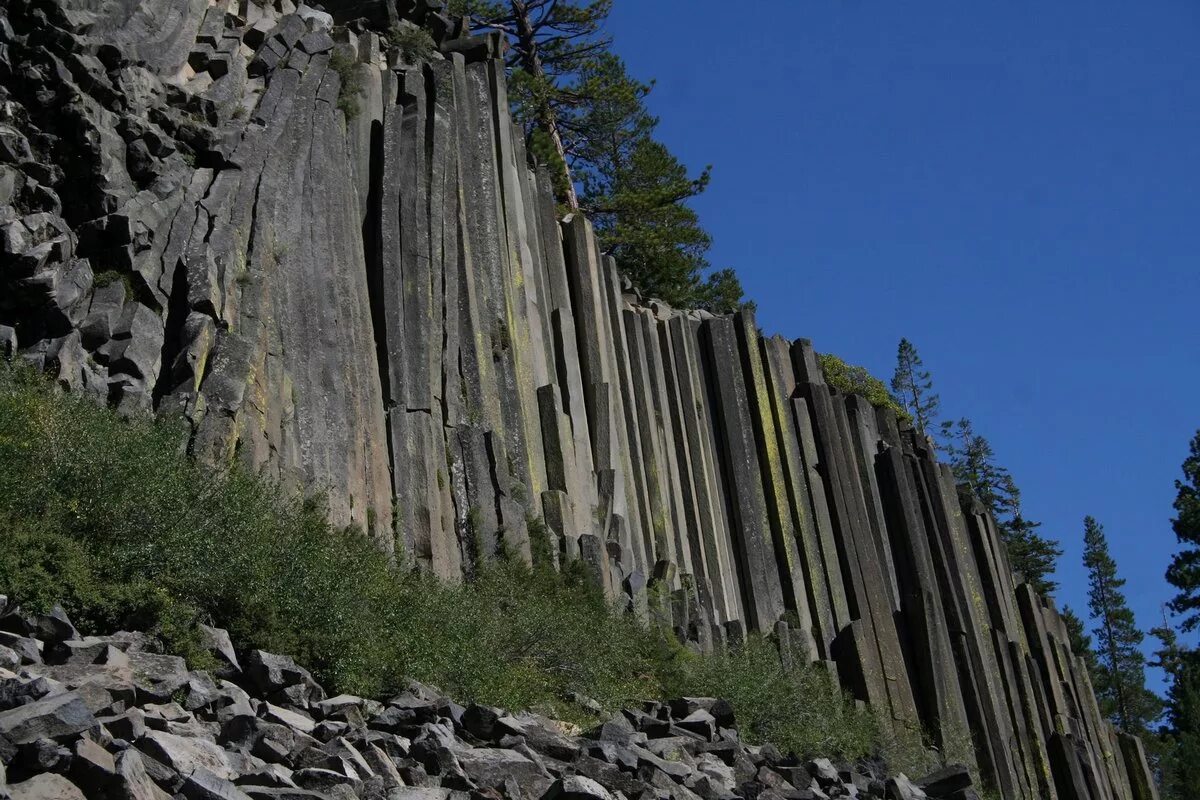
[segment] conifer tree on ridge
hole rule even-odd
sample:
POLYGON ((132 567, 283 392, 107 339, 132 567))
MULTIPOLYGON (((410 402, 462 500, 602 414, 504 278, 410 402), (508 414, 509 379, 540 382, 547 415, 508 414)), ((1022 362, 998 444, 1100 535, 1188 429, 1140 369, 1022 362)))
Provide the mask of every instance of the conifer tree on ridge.
POLYGON ((921 437, 928 436, 936 419, 940 405, 940 399, 934 391, 931 373, 924 369, 924 365, 914 345, 906 338, 902 338, 898 346, 897 365, 891 383, 892 392, 899 397, 913 418, 913 423, 921 437))
POLYGON ((1111 556, 1103 526, 1089 515, 1084 521, 1084 550, 1083 561, 1089 576, 1089 612, 1095 624, 1096 656, 1095 690, 1102 709, 1110 720, 1125 732, 1140 735, 1149 731, 1149 725, 1161 714, 1161 701, 1145 687, 1146 659, 1140 648, 1143 638, 1122 590, 1126 581, 1118 577, 1116 561, 1111 556))

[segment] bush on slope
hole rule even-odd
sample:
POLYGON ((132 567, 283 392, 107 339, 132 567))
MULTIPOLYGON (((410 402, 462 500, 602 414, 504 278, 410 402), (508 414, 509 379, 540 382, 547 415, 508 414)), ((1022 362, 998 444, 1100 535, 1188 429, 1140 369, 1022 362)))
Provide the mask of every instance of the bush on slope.
POLYGON ((930 763, 915 734, 904 736, 904 748, 866 712, 855 710, 826 678, 810 668, 784 669, 773 644, 754 636, 738 651, 702 657, 681 646, 671 635, 613 610, 579 571, 553 572, 498 560, 466 586, 450 585, 394 564, 357 530, 331 528, 319 502, 286 492, 236 466, 219 472, 188 458, 179 422, 125 419, 85 398, 63 394, 28 369, 0 365, 0 591, 29 607, 45 607, 59 601, 83 630, 152 630, 169 648, 203 664, 204 653, 195 640, 195 622, 227 627, 238 646, 292 654, 334 690, 375 697, 396 691, 408 677, 432 684, 460 700, 537 710, 583 723, 587 713, 569 699, 584 694, 610 711, 667 695, 721 695, 733 702, 744 735, 807 755, 840 755, 850 759, 891 755, 895 766, 918 773, 930 763))

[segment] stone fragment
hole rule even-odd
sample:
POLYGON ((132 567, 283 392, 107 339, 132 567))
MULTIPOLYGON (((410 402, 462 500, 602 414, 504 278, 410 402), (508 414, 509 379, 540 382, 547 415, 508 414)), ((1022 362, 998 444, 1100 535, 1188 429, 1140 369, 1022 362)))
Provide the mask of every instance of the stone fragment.
POLYGON ((188 800, 249 800, 246 794, 228 779, 214 773, 202 766, 198 766, 184 776, 180 793, 188 800))
POLYGON ((303 733, 310 734, 316 729, 316 723, 312 718, 302 712, 290 710, 270 703, 266 703, 262 713, 263 720, 270 722, 287 726, 303 733))
POLYGON ((68 779, 60 775, 49 773, 33 776, 26 781, 8 786, 7 791, 13 800, 86 800, 84 793, 68 779))
POLYGON ((70 775, 78 785, 86 787, 106 786, 112 783, 116 776, 117 772, 114 756, 98 743, 86 736, 76 742, 73 751, 73 757, 70 764, 70 775))
POLYGON ((534 794, 540 795, 551 782, 550 777, 543 768, 528 757, 515 750, 499 748, 472 748, 456 750, 454 754, 464 774, 480 787, 494 787, 502 785, 506 778, 514 778, 528 787, 540 787, 534 794))
POLYGON ((227 631, 201 624, 197 626, 201 636, 201 643, 207 650, 235 672, 240 672, 241 668, 234 650, 231 639, 227 631))
POLYGON ((244 674, 251 685, 264 696, 270 697, 275 694, 295 687, 300 690, 298 700, 305 703, 325 699, 323 692, 313 679, 311 673, 297 665, 292 658, 273 654, 260 650, 254 650, 247 655, 243 667, 244 674))
POLYGON ((936 798, 947 796, 972 786, 974 781, 966 765, 955 764, 946 766, 916 781, 916 786, 928 794, 936 798))
POLYGON ((185 775, 202 768, 225 780, 233 780, 236 776, 228 757, 222 748, 211 741, 190 737, 183 737, 168 733, 150 730, 134 744, 140 752, 160 762, 180 774, 185 775))
POLYGON ((902 773, 886 781, 887 800, 924 800, 928 797, 923 790, 913 783, 902 773))
POLYGON ((15 745, 26 744, 43 738, 58 741, 70 740, 80 734, 98 728, 98 721, 75 692, 66 692, 34 701, 0 713, 0 734, 15 745))
POLYGON ((580 775, 570 775, 555 781, 542 796, 542 800, 612 800, 612 794, 593 779, 580 775))

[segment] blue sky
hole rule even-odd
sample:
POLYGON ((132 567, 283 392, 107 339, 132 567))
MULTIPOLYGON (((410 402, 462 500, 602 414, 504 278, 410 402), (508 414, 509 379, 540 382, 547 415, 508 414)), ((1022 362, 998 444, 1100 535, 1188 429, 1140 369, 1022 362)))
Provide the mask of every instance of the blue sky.
POLYGON ((1064 543, 1059 602, 1086 609, 1086 577, 1080 564, 1083 516, 1090 513, 1104 523, 1133 607, 1144 629, 1157 624, 1170 589, 1162 577, 1175 543, 1169 524, 1175 479, 1200 416, 1200 5, 1193 0, 885 3, 859 0, 620 0, 611 19, 618 50, 636 76, 658 80, 650 105, 662 118, 660 135, 688 165, 714 165, 712 186, 695 204, 715 240, 712 263, 737 269, 767 332, 812 338, 817 346, 890 378, 899 338, 912 339, 934 375, 946 417, 969 416, 1022 488, 1027 514, 1064 543))

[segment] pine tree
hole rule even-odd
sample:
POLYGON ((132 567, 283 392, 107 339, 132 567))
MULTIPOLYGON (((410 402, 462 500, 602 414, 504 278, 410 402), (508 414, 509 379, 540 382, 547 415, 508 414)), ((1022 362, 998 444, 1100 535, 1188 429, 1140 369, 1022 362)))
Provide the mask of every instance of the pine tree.
POLYGON ((1095 631, 1097 657, 1095 685, 1098 700, 1109 719, 1122 730, 1136 734, 1146 733, 1149 724, 1161 714, 1161 702, 1145 686, 1145 657, 1140 648, 1143 638, 1122 591, 1125 581, 1117 576, 1117 566, 1109 552, 1107 540, 1102 526, 1091 516, 1084 519, 1084 563, 1089 575, 1089 611, 1096 624, 1095 631))
POLYGON ((603 27, 611 10, 612 0, 502 0, 456 0, 451 5, 452 12, 469 14, 475 26, 501 31, 508 41, 507 61, 512 73, 510 93, 518 118, 525 122, 531 147, 544 162, 555 167, 555 185, 563 201, 572 209, 579 208, 576 190, 567 169, 568 149, 560 122, 572 105, 586 104, 587 98, 572 90, 579 87, 578 75, 591 60, 611 48, 611 38, 605 34, 603 27))
POLYGON ((945 441, 944 448, 948 456, 955 476, 958 481, 967 485, 997 520, 1005 519, 1019 504, 1016 488, 1007 469, 996 463, 994 450, 986 438, 976 433, 970 420, 962 417, 957 422, 942 422, 942 430, 945 441))
POLYGON ((604 28, 613 0, 457 0, 455 10, 469 12, 475 27, 502 31, 508 40, 509 92, 515 118, 524 125, 530 156, 551 168, 559 201, 570 210, 584 210, 594 222, 601 245, 641 292, 680 307, 699 307, 718 313, 732 312, 743 306, 742 287, 731 269, 711 271, 706 257, 712 241, 688 201, 703 192, 709 183, 710 167, 694 175, 654 136, 659 120, 649 112, 644 100, 654 85, 630 77, 623 61, 610 51, 612 43, 604 28))
POLYGON ((892 392, 900 398, 911 415, 916 429, 920 436, 927 437, 938 413, 940 402, 938 395, 933 392, 933 384, 930 372, 924 369, 923 363, 914 345, 903 337, 898 345, 897 364, 891 383, 892 392))
POLYGON ((1184 631, 1194 630, 1200 622, 1200 430, 1190 442, 1190 451, 1182 466, 1184 478, 1175 482, 1177 495, 1173 505, 1176 515, 1172 520, 1172 527, 1181 548, 1173 557, 1166 575, 1168 581, 1178 592, 1170 604, 1172 611, 1183 616, 1181 626, 1184 631))
POLYGON ((1162 726, 1156 739, 1148 745, 1156 757, 1156 768, 1163 800, 1188 800, 1200 795, 1200 673, 1198 669, 1196 652, 1184 649, 1179 643, 1176 632, 1167 620, 1165 612, 1163 624, 1150 632, 1161 642, 1150 665, 1163 670, 1167 677, 1167 692, 1162 726))
POLYGON ((1051 578, 1062 551, 1057 542, 1036 532, 1042 523, 1030 520, 1022 514, 1020 492, 1008 470, 996 463, 994 450, 986 438, 975 433, 971 421, 965 418, 953 422, 942 422, 943 446, 957 480, 968 486, 990 512, 1006 545, 1011 569, 1041 594, 1051 595, 1058 586, 1051 578))
POLYGON ((1069 606, 1064 606, 1061 616, 1069 634, 1069 645, 1072 653, 1083 659, 1090 677, 1094 680, 1097 672, 1097 666, 1096 655, 1092 645, 1092 638, 1086 633, 1084 623, 1069 606))
MULTIPOLYGON (((1200 796, 1200 655, 1179 645, 1175 632, 1165 620, 1163 625, 1153 631, 1161 643, 1156 662, 1168 675, 1168 689, 1163 737, 1169 744, 1161 763, 1163 798, 1189 798, 1200 796)), ((1189 454, 1182 464, 1183 480, 1175 480, 1176 496, 1173 506, 1176 516, 1170 521, 1181 548, 1173 557, 1166 574, 1167 580, 1178 592, 1168 606, 1174 613, 1182 616, 1180 627, 1185 631, 1194 630, 1200 622, 1200 430, 1190 441, 1189 454)))
POLYGON ((1036 532, 1043 524, 1028 519, 1019 511, 1019 493, 1017 509, 1011 518, 997 522, 1006 545, 1012 571, 1019 574, 1042 596, 1052 596, 1058 587, 1058 583, 1051 578, 1055 571, 1058 558, 1062 556, 1063 550, 1055 540, 1044 537, 1036 532))

